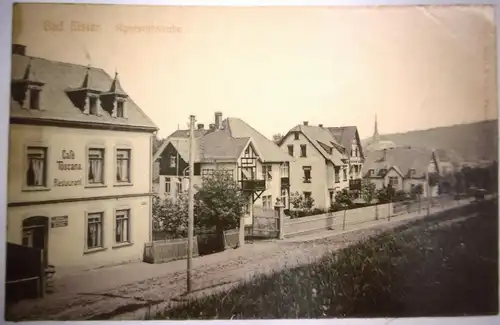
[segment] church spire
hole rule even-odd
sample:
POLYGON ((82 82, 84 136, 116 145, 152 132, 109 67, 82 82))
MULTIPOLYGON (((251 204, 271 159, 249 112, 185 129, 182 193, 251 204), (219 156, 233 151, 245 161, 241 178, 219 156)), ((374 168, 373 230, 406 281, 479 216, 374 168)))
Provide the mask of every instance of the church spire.
POLYGON ((374 129, 374 133, 373 138, 377 138, 379 137, 378 126, 377 116, 375 113, 375 120, 374 129))

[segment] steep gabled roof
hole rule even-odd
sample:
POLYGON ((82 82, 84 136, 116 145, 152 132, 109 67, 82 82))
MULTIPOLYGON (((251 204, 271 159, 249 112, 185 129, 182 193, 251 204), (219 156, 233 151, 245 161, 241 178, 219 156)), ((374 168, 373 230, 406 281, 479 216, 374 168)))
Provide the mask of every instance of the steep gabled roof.
POLYGON ((348 156, 350 156, 352 147, 351 144, 354 139, 357 139, 360 144, 359 148, 361 156, 363 157, 363 152, 360 141, 357 128, 356 126, 343 126, 341 127, 328 127, 327 129, 331 132, 333 136, 340 145, 344 147, 348 156))
POLYGON ((287 162, 293 160, 288 154, 282 151, 274 142, 270 140, 239 118, 227 118, 221 122, 221 130, 215 132, 222 132, 229 133, 232 138, 250 138, 252 143, 257 151, 259 152, 261 160, 264 162, 287 162))
POLYGON ((66 121, 89 123, 99 123, 119 126, 140 127, 153 131, 158 129, 152 121, 130 97, 126 99, 127 118, 116 118, 104 110, 99 116, 86 114, 76 107, 69 97, 67 91, 79 89, 85 87, 103 93, 109 92, 113 79, 102 69, 61 62, 52 61, 39 58, 12 54, 12 80, 22 80, 26 73, 28 66, 30 78, 34 78, 43 81, 44 85, 40 93, 40 110, 26 110, 15 100, 11 96, 11 103, 10 112, 11 118, 28 118, 32 119, 66 121))
MULTIPOLYGON (((189 129, 181 129, 175 131, 167 137, 170 138, 184 138, 188 139, 189 137, 189 129)), ((196 129, 194 134, 196 139, 203 136, 209 132, 209 130, 207 129, 196 129)))
POLYGON ((329 130, 325 128, 317 126, 313 126, 297 125, 288 132, 287 135, 293 132, 302 132, 309 141, 324 157, 335 165, 338 166, 343 164, 342 160, 347 157, 340 151, 345 151, 345 148, 340 144, 337 141, 329 130))
POLYGON ((197 139, 200 143, 199 148, 201 161, 227 160, 232 161, 236 161, 246 147, 250 140, 248 137, 242 138, 234 138, 227 132, 217 130, 197 139))
POLYGON ((388 149, 368 152, 365 158, 365 162, 362 169, 362 174, 366 176, 369 170, 374 170, 374 174, 379 177, 385 176, 384 170, 388 171, 392 168, 394 168, 407 178, 410 174, 410 170, 414 169, 415 173, 412 177, 419 178, 424 177, 430 162, 435 158, 433 151, 429 149, 423 148, 396 147, 388 149))

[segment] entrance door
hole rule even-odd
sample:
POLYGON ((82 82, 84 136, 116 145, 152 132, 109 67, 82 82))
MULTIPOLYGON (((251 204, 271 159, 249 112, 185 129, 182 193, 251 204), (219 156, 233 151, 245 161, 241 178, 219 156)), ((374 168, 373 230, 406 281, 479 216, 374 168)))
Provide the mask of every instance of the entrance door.
POLYGON ((44 263, 46 268, 48 261, 48 228, 49 226, 48 217, 37 216, 35 217, 31 217, 23 221, 22 245, 36 248, 44 250, 44 263))

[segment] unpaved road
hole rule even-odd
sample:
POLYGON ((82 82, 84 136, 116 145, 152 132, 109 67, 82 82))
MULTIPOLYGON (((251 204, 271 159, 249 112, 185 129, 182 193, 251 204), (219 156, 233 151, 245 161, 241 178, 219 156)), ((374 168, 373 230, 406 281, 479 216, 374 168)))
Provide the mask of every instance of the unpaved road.
MULTIPOLYGON (((53 295, 41 300, 25 302, 9 308, 7 320, 69 320, 140 319, 145 307, 150 306, 162 308, 169 304, 173 304, 172 300, 180 297, 186 289, 186 274, 185 270, 173 272, 166 270, 164 274, 143 281, 130 283, 106 290, 68 295, 53 295)), ((220 290, 225 290, 234 285, 257 274, 263 274, 284 268, 310 262, 330 251, 341 249, 361 240, 408 222, 405 220, 388 223, 383 223, 373 228, 357 230, 344 234, 307 242, 296 243, 290 242, 259 242, 247 245, 242 248, 229 252, 219 253, 227 256, 226 261, 214 255, 215 263, 210 263, 211 255, 199 258, 207 260, 195 266, 192 276, 194 295, 209 293, 220 290)))

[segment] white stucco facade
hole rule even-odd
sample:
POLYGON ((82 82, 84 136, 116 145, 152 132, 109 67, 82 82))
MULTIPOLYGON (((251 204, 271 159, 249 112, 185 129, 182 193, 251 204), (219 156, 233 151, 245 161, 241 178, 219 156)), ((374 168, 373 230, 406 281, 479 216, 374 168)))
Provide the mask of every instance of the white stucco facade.
POLYGON ((48 263, 54 265, 57 270, 89 268, 142 259, 144 243, 150 241, 151 229, 151 192, 152 186, 151 169, 152 133, 83 128, 11 124, 10 128, 7 230, 7 241, 18 244, 25 244, 32 240, 33 230, 24 223, 30 217, 40 217, 47 221, 45 238, 48 263), (33 149, 42 150, 44 174, 37 169, 36 174, 44 180, 33 183, 32 160, 28 159, 33 149), (100 166, 91 162, 92 149, 102 153, 100 166), (95 174, 103 177, 96 181, 89 171, 91 163, 95 174), (127 160, 121 159, 123 151, 128 153, 127 160))

